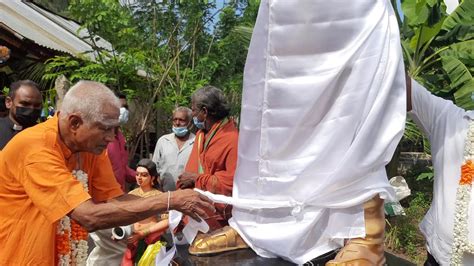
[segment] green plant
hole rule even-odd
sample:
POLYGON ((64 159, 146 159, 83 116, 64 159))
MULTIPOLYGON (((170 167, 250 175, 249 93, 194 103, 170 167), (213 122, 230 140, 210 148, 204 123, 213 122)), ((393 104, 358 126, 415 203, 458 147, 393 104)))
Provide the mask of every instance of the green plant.
POLYGON ((434 179, 434 171, 432 166, 428 166, 430 167, 427 167, 428 171, 420 173, 416 178, 416 181, 428 180, 431 181, 434 179))
POLYGON ((388 229, 385 234, 385 246, 393 250, 400 250, 402 246, 401 247, 401 242, 399 237, 400 233, 399 227, 397 225, 390 223, 390 219, 386 219, 386 225, 388 229))
POLYGON ((418 225, 421 221, 429 207, 431 199, 427 194, 418 192, 408 198, 408 205, 405 209, 406 215, 391 217, 387 220, 387 224, 385 241, 385 245, 396 252, 401 252, 407 255, 411 260, 417 264, 421 264, 425 258, 425 245, 424 238, 418 229, 418 225))
POLYGON ((149 132, 166 133, 170 125, 168 118, 173 108, 180 105, 189 106, 190 95, 197 89, 209 83, 220 88, 229 96, 233 116, 240 113, 240 107, 243 71, 248 45, 233 29, 243 25, 253 25, 259 5, 254 0, 226 2, 221 9, 217 9, 213 1, 134 1, 133 5, 123 6, 114 0, 75 0, 70 2, 68 13, 81 23, 88 33, 83 36, 84 40, 92 45, 96 61, 91 61, 86 58, 74 58, 66 56, 53 58, 47 62, 45 80, 53 80, 62 74, 73 82, 82 79, 100 81, 115 90, 126 94, 136 107, 125 133, 129 138, 130 154, 138 153, 140 157, 148 156, 153 144, 149 138, 149 132), (99 35, 111 43, 111 47, 106 49, 98 45, 100 41, 99 35))
POLYGON ((474 28, 474 1, 462 1, 458 7, 449 15, 445 11, 446 7, 443 1, 437 0, 421 0, 417 1, 405 0, 401 3, 405 16, 401 28, 401 37, 406 67, 410 75, 426 87, 439 96, 453 100, 458 105, 466 109, 473 109, 474 105, 471 96, 474 91, 474 81, 472 77, 474 66, 473 46, 474 28))

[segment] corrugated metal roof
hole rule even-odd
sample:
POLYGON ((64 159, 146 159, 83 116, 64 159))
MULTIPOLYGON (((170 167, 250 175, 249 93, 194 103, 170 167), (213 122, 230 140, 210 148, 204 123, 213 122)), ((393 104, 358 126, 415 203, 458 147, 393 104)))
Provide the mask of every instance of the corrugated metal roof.
MULTIPOLYGON (((85 29, 79 31, 80 25, 73 21, 64 18, 41 8, 32 3, 15 0, 0 0, 0 22, 6 25, 9 29, 19 35, 47 48, 68 53, 74 56, 86 53, 86 55, 92 59, 95 59, 95 55, 92 52, 92 47, 87 41, 80 38, 89 35, 85 29)), ((110 51, 113 49, 110 43, 99 37, 95 44, 110 51)))

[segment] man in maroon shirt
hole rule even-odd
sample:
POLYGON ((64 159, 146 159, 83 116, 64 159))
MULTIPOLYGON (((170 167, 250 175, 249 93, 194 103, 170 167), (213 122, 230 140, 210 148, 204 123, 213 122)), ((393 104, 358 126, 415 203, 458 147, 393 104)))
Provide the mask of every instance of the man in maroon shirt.
MULTIPOLYGON (((126 186, 126 182, 133 183, 135 182, 135 171, 128 166, 128 153, 126 149, 126 141, 124 136, 122 133, 120 128, 117 128, 116 133, 115 140, 107 145, 107 153, 112 165, 115 177, 118 182, 121 186, 123 191, 126 193, 128 190, 126 186)), ((119 98, 122 105, 121 107, 119 120, 122 126, 128 121, 128 111, 126 99, 125 95, 119 95, 119 98), (123 115, 123 110, 121 109, 126 109, 127 115, 123 115)))

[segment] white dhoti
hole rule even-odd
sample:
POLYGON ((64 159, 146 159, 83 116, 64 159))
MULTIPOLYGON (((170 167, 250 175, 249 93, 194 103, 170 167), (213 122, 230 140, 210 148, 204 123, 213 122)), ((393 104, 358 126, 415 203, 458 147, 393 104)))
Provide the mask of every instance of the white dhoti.
POLYGON ((127 247, 125 239, 118 241, 112 240, 112 229, 102 229, 89 234, 89 235, 94 242, 95 247, 92 250, 88 257, 87 262, 87 266, 116 266, 121 264, 123 256, 127 247))
POLYGON ((390 160, 403 132, 406 113, 405 78, 396 17, 388 0, 329 1, 325 0, 262 0, 245 67, 237 169, 234 180, 233 199, 226 201, 234 203, 233 216, 229 223, 259 255, 267 257, 277 256, 296 263, 303 263, 343 245, 344 238, 364 237, 365 233, 363 203, 378 194, 387 199, 394 199, 394 193, 388 182, 384 167, 390 160))

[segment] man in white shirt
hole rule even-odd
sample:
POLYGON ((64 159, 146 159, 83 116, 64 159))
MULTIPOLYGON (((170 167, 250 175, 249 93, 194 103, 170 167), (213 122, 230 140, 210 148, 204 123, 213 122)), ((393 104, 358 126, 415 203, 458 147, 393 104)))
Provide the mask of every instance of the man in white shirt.
POLYGON ((156 145, 152 160, 157 164, 158 170, 164 191, 171 191, 176 190, 176 181, 178 180, 178 176, 182 173, 190 155, 194 143, 195 135, 189 131, 189 128, 192 117, 192 110, 186 107, 178 107, 173 111, 172 122, 172 129, 173 133, 167 134, 160 137, 156 145))
MULTIPOLYGON (((424 265, 448 265, 453 264, 452 258, 457 188, 458 190, 461 173, 461 166, 464 160, 463 155, 470 122, 474 120, 474 112, 465 110, 457 106, 450 101, 434 96, 414 80, 407 82, 407 109, 416 123, 425 133, 431 144, 431 151, 434 170, 434 178, 433 199, 429 210, 421 223, 420 228, 427 242, 428 259, 424 265)), ((470 202, 466 203, 468 207, 467 235, 463 237, 468 239, 472 249, 474 241, 474 221, 472 217, 474 213, 474 198, 471 193, 470 202)), ((474 257, 472 253, 464 252, 462 259, 462 265, 474 265, 474 257)))

